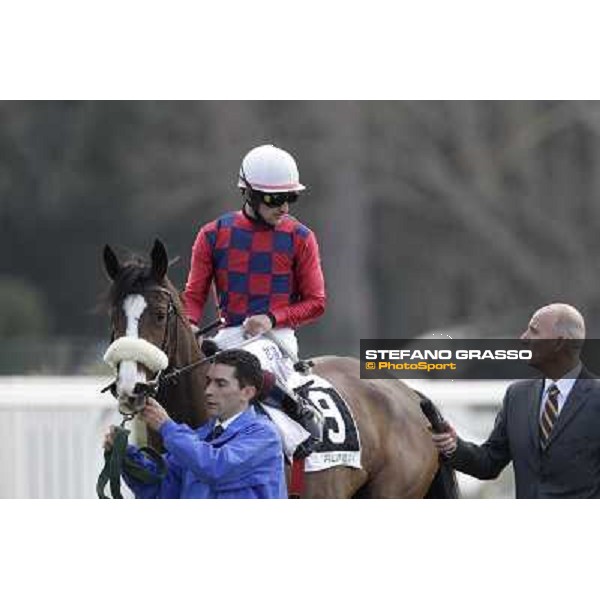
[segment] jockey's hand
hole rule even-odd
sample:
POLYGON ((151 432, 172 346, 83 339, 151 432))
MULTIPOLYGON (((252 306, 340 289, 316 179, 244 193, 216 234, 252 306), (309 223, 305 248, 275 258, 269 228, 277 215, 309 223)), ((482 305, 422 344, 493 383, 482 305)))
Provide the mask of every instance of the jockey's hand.
POLYGON ((141 420, 152 429, 158 431, 163 424, 170 419, 170 417, 164 408, 155 400, 151 398, 147 398, 144 409, 140 413, 141 420))
POLYGON ((104 450, 107 451, 113 450, 112 449, 114 442, 116 431, 116 427, 113 425, 111 425, 109 431, 105 435, 103 446, 104 450))
POLYGON ((272 322, 268 315, 255 315, 248 318, 244 321, 243 326, 245 333, 248 337, 256 336, 264 333, 272 329, 272 322))
POLYGON ((450 456, 456 451, 457 445, 457 434, 453 427, 448 425, 448 430, 443 433, 432 433, 432 440, 438 451, 446 456, 450 456))
POLYGON ((199 332, 200 332, 200 328, 195 324, 190 321, 190 327, 194 336, 195 337, 197 341, 200 347, 203 337, 199 332))

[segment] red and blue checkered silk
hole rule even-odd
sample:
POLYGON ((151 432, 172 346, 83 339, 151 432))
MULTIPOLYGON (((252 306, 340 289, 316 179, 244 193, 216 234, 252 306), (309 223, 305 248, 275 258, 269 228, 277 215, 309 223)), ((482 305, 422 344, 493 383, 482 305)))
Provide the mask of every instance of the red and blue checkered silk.
POLYGON ((296 327, 317 317, 323 312, 325 301, 325 288, 316 238, 310 230, 292 217, 286 216, 277 227, 271 228, 251 220, 241 211, 229 213, 206 225, 201 229, 194 245, 191 268, 186 287, 185 300, 188 315, 194 323, 200 319, 212 280, 215 284, 219 310, 229 326, 239 325, 250 315, 272 313, 278 326, 296 327))

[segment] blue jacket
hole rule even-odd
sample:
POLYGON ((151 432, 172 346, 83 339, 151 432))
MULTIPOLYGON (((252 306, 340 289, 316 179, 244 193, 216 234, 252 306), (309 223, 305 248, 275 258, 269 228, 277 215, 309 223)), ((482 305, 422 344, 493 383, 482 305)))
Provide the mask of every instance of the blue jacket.
MULTIPOLYGON (((167 463, 167 475, 160 484, 141 484, 125 474, 124 479, 137 498, 230 498, 234 499, 251 498, 287 498, 282 445, 276 429, 266 417, 257 414, 253 407, 249 407, 215 440, 205 441, 215 425, 214 419, 196 430, 170 420, 163 424, 160 431, 167 452, 163 456, 167 463)), ((134 446, 128 446, 127 455, 149 471, 156 472, 155 466, 134 446)))

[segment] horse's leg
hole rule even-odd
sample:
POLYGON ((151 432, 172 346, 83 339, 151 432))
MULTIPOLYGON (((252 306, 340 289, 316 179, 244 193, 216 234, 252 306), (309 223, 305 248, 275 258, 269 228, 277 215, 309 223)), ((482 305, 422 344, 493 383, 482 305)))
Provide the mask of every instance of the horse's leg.
POLYGON ((437 471, 437 465, 428 468, 413 477, 407 478, 398 477, 398 473, 394 466, 385 468, 376 475, 361 491, 361 497, 368 498, 424 498, 428 491, 432 481, 437 471))
POLYGON ((366 471, 347 467, 333 467, 333 468, 321 471, 310 472, 305 474, 303 498, 322 499, 330 498, 335 499, 351 498, 364 485, 368 478, 366 471))
POLYGON ((412 444, 402 444, 402 438, 391 438, 385 448, 381 468, 375 472, 361 491, 360 496, 366 498, 421 498, 425 497, 438 470, 438 461, 437 454, 430 446, 429 440, 419 440, 412 436, 412 444))

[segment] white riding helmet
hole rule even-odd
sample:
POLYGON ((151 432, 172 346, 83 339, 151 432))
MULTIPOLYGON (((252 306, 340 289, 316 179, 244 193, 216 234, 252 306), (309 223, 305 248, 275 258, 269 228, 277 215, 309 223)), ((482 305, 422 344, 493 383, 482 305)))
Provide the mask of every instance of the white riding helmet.
POLYGON ((248 187, 246 181, 253 190, 275 194, 289 192, 300 192, 306 188, 299 181, 299 172, 294 158, 287 152, 270 144, 266 144, 255 148, 246 154, 241 164, 238 182, 238 187, 244 189, 248 187))

